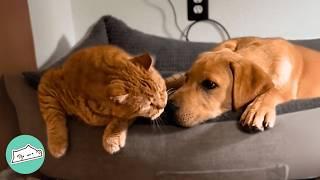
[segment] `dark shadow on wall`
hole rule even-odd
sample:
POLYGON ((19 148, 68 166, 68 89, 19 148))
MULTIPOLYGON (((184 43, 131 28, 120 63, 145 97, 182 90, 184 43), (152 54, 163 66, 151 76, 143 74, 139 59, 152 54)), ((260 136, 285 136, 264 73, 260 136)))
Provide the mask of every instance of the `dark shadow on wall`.
POLYGON ((64 34, 59 40, 55 49, 51 55, 48 59, 39 69, 41 70, 46 69, 56 62, 60 60, 64 55, 70 51, 71 47, 70 43, 64 34))
MULTIPOLYGON (((70 42, 68 40, 64 34, 59 40, 57 44, 55 49, 52 54, 48 59, 38 70, 42 71, 50 67, 52 67, 52 65, 61 65, 62 61, 59 63, 55 63, 57 62, 64 58, 71 52, 73 52, 80 48, 82 48, 88 46, 99 44, 106 44, 108 40, 107 39, 107 35, 105 34, 100 37, 95 37, 90 39, 89 35, 93 33, 93 34, 95 33, 91 31, 103 31, 103 28, 97 29, 93 29, 95 28, 99 22, 99 20, 91 25, 81 39, 71 46, 70 42), (98 41, 100 42, 95 42, 98 41)), ((102 34, 104 33, 94 32, 98 34, 102 34)))

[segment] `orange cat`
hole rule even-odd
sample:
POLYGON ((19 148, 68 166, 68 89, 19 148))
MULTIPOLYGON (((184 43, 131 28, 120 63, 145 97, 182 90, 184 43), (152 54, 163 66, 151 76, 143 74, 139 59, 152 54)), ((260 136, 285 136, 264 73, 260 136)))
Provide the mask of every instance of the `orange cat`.
POLYGON ((48 70, 42 77, 39 85, 38 94, 41 112, 47 128, 48 147, 49 151, 54 157, 58 158, 64 155, 67 149, 68 143, 66 120, 66 115, 74 115, 78 117, 86 123, 95 126, 106 126, 104 131, 102 143, 105 150, 112 154, 124 147, 128 128, 135 118, 139 116, 147 117, 153 120, 157 118, 163 111, 167 101, 167 94, 164 80, 152 66, 152 59, 147 53, 136 57, 132 57, 122 50, 114 46, 108 45, 104 46, 98 46, 84 49, 72 54, 62 67, 48 70))

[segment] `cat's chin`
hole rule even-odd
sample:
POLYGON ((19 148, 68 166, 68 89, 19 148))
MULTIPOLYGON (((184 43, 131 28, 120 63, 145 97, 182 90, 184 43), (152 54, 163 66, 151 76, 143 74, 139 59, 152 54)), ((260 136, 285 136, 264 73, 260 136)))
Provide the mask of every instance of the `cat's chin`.
POLYGON ((160 109, 162 110, 159 110, 159 112, 151 117, 151 120, 155 120, 156 119, 163 113, 164 109, 160 109))

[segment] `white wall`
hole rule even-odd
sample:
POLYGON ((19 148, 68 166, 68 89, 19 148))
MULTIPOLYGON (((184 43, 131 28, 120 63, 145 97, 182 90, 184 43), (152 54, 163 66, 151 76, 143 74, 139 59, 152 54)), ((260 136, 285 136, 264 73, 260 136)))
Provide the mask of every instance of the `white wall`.
POLYGON ((28 2, 31 20, 32 30, 35 48, 36 59, 38 67, 42 67, 46 62, 55 60, 62 56, 66 52, 70 49, 70 46, 74 45, 75 41, 74 27, 72 17, 71 5, 70 0, 28 0, 28 2))
MULTIPOLYGON (((82 38, 88 27, 103 15, 110 14, 126 22, 129 26, 147 33, 167 37, 179 39, 179 33, 174 25, 173 14, 171 9, 167 0, 29 0, 31 15, 32 26, 36 48, 36 53, 38 66, 41 66, 51 55, 62 35, 72 45, 82 38)), ((318 18, 320 17, 320 0, 310 0, 306 1, 298 0, 271 0, 265 1, 259 0, 209 0, 209 15, 223 24, 228 30, 232 37, 253 35, 258 36, 279 36, 291 39, 307 39, 320 37, 320 22, 318 18)), ((191 41, 220 41, 221 38, 217 30, 207 23, 201 23, 193 27, 190 33, 191 41)), ((186 0, 172 0, 177 11, 179 24, 183 28, 190 23, 187 19, 187 7, 186 0)), ((61 52, 53 56, 58 56, 66 52, 68 48, 61 48, 61 52)))
MULTIPOLYGON (((210 17, 220 21, 228 30, 233 37, 250 35, 263 36, 279 36, 291 39, 304 39, 320 37, 320 22, 318 18, 320 17, 320 0, 310 0, 306 1, 298 0, 271 0, 265 1, 259 0, 209 0, 209 13, 210 17)), ((132 27, 148 33, 168 37, 179 38, 179 34, 174 26, 173 15, 167 0, 90 0, 71 0, 74 20, 76 38, 77 40, 82 37, 86 29, 101 16, 107 14, 113 15, 123 20, 132 27)), ((190 33, 190 39, 196 41, 221 41, 220 35, 212 26, 206 23, 201 23, 193 27, 190 33)), ((172 0, 177 10, 179 25, 185 27, 190 23, 187 19, 187 0, 172 0)))

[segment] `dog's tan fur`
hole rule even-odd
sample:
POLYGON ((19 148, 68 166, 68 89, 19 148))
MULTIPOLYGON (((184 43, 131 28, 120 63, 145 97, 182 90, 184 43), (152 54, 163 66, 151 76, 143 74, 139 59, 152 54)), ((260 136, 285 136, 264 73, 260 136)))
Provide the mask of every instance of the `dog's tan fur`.
POLYGON ((180 125, 187 127, 193 126, 215 117, 222 113, 232 109, 236 110, 247 105, 245 110, 241 117, 241 124, 248 127, 263 130, 274 126, 276 117, 275 107, 280 103, 299 98, 305 98, 320 97, 320 83, 316 81, 320 74, 320 52, 292 44, 284 39, 276 38, 268 38, 247 37, 229 40, 222 43, 211 51, 200 54, 190 70, 186 74, 186 81, 171 97, 172 102, 178 107, 176 114, 177 120, 180 125), (209 80, 215 82, 217 86, 213 89, 206 89, 200 84, 205 80, 209 80))

